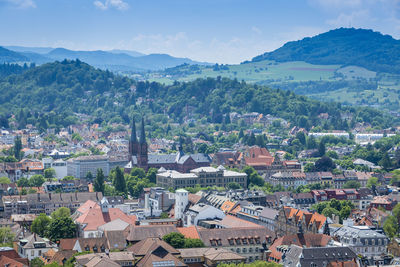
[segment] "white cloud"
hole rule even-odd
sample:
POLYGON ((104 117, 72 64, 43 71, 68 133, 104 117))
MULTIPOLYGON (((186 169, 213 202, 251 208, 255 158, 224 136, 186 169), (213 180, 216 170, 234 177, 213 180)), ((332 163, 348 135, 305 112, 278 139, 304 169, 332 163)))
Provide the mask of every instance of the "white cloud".
POLYGON ((22 9, 31 8, 35 8, 36 6, 35 2, 32 0, 0 0, 0 2, 3 1, 8 3, 18 8, 22 9))
POLYGON ((262 32, 258 27, 254 26, 250 29, 255 33, 258 34, 262 34, 262 32))
POLYGON ((336 18, 327 20, 326 22, 330 25, 336 27, 356 27, 361 26, 364 21, 368 20, 370 21, 374 19, 370 16, 370 12, 367 10, 357 10, 359 11, 354 11, 350 13, 340 13, 336 18))
POLYGON ((97 0, 92 3, 96 6, 96 7, 102 10, 106 10, 110 8, 115 8, 119 10, 125 10, 129 8, 129 4, 127 3, 122 0, 107 0, 103 1, 97 0))

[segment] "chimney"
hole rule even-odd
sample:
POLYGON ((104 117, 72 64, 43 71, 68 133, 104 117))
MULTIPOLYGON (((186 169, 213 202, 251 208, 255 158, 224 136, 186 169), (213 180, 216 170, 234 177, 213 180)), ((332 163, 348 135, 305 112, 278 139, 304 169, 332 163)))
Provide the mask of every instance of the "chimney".
POLYGON ((49 193, 49 197, 50 201, 52 198, 51 197, 51 193, 49 193))

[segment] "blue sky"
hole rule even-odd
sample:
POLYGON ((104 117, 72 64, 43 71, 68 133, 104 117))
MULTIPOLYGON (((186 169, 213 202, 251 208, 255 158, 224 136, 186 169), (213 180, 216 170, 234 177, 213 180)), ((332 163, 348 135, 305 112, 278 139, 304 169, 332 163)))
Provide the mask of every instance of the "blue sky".
POLYGON ((186 57, 202 61, 225 63, 237 63, 251 58, 266 51, 270 51, 279 47, 287 41, 300 39, 340 27, 368 28, 400 38, 400 0, 199 0, 35 0, 0 0, 0 45, 46 46, 55 47, 62 47, 77 50, 116 49, 134 50, 145 53, 167 53, 175 56, 186 57))

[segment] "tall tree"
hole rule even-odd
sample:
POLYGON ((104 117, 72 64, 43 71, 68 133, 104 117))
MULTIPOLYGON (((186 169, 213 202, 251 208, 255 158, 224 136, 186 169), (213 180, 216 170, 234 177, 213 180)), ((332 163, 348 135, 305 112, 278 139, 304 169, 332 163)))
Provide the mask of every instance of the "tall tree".
POLYGON ((19 136, 17 136, 14 141, 14 156, 17 160, 21 160, 21 156, 22 144, 21 137, 19 136))
POLYGON ((42 213, 40 215, 36 217, 32 223, 31 227, 31 231, 34 233, 38 234, 40 236, 44 236, 48 225, 50 224, 51 220, 46 214, 42 213))
POLYGON ((57 217, 59 218, 52 219, 49 225, 48 226, 46 233, 46 237, 53 241, 57 241, 61 239, 68 238, 72 238, 76 237, 77 233, 77 227, 71 218, 67 217, 57 217))
POLYGON ((126 183, 122 169, 120 167, 116 167, 113 174, 114 174, 113 180, 113 184, 115 188, 118 192, 126 193, 127 191, 126 183))
POLYGON ((103 171, 100 167, 97 171, 96 177, 93 184, 95 192, 102 192, 104 195, 104 191, 105 185, 104 186, 105 177, 103 171))
POLYGON ((321 140, 319 143, 318 150, 320 158, 321 157, 325 155, 326 151, 325 143, 321 140))

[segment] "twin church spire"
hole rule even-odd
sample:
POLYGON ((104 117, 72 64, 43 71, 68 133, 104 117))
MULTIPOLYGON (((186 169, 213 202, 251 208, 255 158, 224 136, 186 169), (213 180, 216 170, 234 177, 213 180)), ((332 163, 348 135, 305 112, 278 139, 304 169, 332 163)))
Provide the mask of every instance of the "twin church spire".
MULTIPOLYGON (((132 124, 132 129, 131 133, 130 142, 135 143, 139 142, 138 141, 137 139, 136 126, 135 120, 133 117, 132 124)), ((144 118, 142 117, 141 131, 140 136, 140 144, 142 144, 146 143, 145 131, 144 122, 144 118)))

